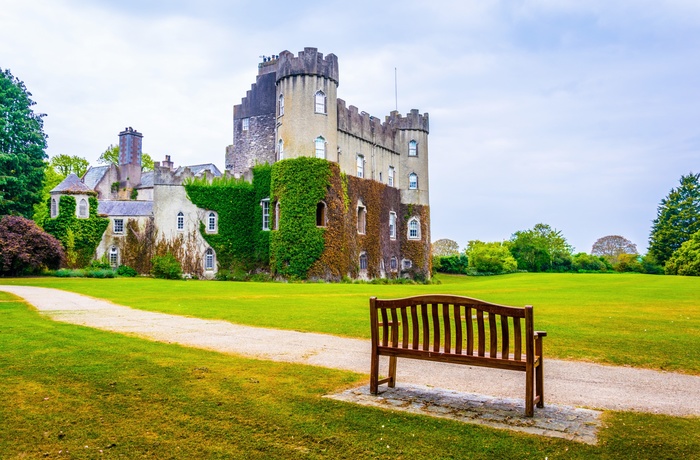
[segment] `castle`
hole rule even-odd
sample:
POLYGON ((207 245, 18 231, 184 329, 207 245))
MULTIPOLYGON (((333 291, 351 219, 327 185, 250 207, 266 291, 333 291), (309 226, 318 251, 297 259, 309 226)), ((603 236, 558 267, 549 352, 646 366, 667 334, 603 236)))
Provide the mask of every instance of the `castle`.
POLYGON ((70 176, 51 192, 51 217, 55 219, 61 195, 76 195, 76 218, 85 217, 87 195, 96 195, 98 213, 110 221, 96 249, 96 257, 106 255, 114 266, 134 259, 126 242, 131 227, 132 241, 145 238, 174 250, 188 272, 203 278, 212 278, 218 270, 234 266, 270 272, 274 275, 326 279, 410 276, 426 278, 430 276, 430 238, 428 168, 428 115, 413 110, 404 117, 394 110, 382 121, 337 98, 339 72, 337 56, 320 54, 316 48, 306 48, 296 56, 288 51, 262 59, 255 82, 233 112, 233 144, 226 148, 225 180, 216 182, 222 175, 213 164, 175 168, 169 156, 151 172, 141 173, 142 134, 129 127, 120 134, 119 165, 93 167, 80 179, 70 176), (204 197, 206 186, 218 187, 219 201, 204 197), (252 184, 255 192, 243 193, 244 183, 252 184), (230 192, 247 198, 225 199, 230 192), (229 215, 237 215, 236 222, 229 222, 229 215))

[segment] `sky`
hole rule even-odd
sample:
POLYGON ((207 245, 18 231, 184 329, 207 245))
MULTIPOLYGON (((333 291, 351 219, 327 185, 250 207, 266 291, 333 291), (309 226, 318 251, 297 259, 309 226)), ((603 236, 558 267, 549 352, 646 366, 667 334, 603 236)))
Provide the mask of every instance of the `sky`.
POLYGON ((94 164, 106 147, 118 144, 118 133, 129 125, 144 134, 143 149, 157 161, 169 154, 177 166, 212 162, 223 171, 226 146, 232 143, 232 111, 255 80, 260 56, 313 47, 338 56, 340 73, 339 98, 381 119, 395 109, 430 113, 429 144, 431 239, 450 238, 464 248, 470 240, 502 241, 541 222, 561 232, 577 252, 588 252, 599 237, 622 234, 644 253, 658 205, 684 174, 700 172, 700 3, 696 0, 562 0, 356 1, 120 0, 0 0, 0 66, 24 82, 44 119, 49 157, 62 154, 82 156, 94 164))

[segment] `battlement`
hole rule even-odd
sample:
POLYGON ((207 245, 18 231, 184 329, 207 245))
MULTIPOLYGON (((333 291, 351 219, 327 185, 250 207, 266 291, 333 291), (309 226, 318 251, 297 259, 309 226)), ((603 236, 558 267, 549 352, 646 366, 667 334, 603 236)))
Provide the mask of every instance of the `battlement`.
MULTIPOLYGON (((308 47, 298 53, 298 57, 296 57, 290 52, 285 50, 270 63, 276 63, 277 73, 277 81, 290 76, 301 75, 314 75, 323 77, 331 80, 337 84, 339 83, 339 79, 338 60, 336 55, 330 54, 325 57, 314 48, 308 47)), ((264 70, 261 67, 259 71, 264 70)))
POLYGON ((413 109, 404 117, 396 111, 392 111, 389 116, 386 116, 385 120, 385 124, 392 126, 396 129, 405 130, 417 130, 429 133, 429 117, 428 113, 420 114, 417 109, 413 109))

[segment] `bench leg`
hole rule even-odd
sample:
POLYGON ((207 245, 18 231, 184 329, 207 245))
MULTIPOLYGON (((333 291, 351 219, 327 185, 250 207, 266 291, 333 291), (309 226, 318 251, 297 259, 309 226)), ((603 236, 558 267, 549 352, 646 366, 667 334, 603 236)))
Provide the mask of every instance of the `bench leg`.
POLYGON ((543 362, 541 358, 539 364, 536 368, 535 372, 536 384, 536 394, 539 398, 537 405, 538 408, 544 408, 544 400, 543 377, 543 362))
POLYGON ((528 418, 534 416, 534 407, 533 384, 534 379, 533 370, 529 365, 526 369, 526 387, 525 410, 525 414, 528 418))
POLYGON ((375 396, 378 392, 379 368, 379 357, 376 352, 373 352, 371 356, 370 386, 370 393, 375 396))
POLYGON ((393 388, 395 387, 396 381, 396 371, 397 357, 393 356, 392 356, 390 357, 389 358, 389 363, 388 378, 389 376, 390 380, 388 383, 388 387, 393 388))

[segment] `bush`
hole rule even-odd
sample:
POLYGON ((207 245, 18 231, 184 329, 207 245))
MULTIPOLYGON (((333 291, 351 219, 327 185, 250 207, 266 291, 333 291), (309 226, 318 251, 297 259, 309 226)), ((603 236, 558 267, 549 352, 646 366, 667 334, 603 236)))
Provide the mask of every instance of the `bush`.
POLYGON ((686 241, 674 252, 665 265, 665 270, 666 274, 692 276, 700 276, 700 230, 692 235, 690 239, 686 241))
POLYGON ((643 273, 650 274, 655 274, 657 275, 664 274, 664 268, 657 262, 653 256, 648 254, 643 257, 642 258, 641 262, 643 270, 643 273))
POLYGON ((98 270, 102 270, 111 269, 112 268, 106 255, 105 254, 102 258, 94 260, 91 261, 87 268, 90 269, 98 270))
POLYGON ((436 272, 454 274, 467 274, 469 258, 464 254, 459 255, 445 256, 437 256, 433 258, 433 266, 436 272))
POLYGON ((619 272, 632 272, 643 273, 644 269, 642 264, 640 261, 640 257, 636 254, 619 254, 618 257, 618 262, 614 265, 614 269, 619 272))
POLYGON ((470 241, 467 250, 467 255, 470 269, 477 273, 486 274, 499 274, 512 273, 517 270, 517 263, 507 247, 499 242, 494 242, 486 243, 479 241, 470 241))
POLYGON ((609 262, 607 262, 605 258, 601 256, 590 255, 582 252, 574 255, 572 258, 572 271, 579 272, 603 272, 612 268, 609 262))
POLYGON ((46 268, 51 269, 58 269, 66 259, 60 242, 55 238, 41 229, 31 220, 16 216, 5 216, 0 221, 0 276, 17 276, 37 274, 46 268))
POLYGON ((164 279, 182 279, 182 269, 178 260, 174 257, 172 253, 168 253, 163 256, 157 256, 152 259, 152 273, 154 277, 164 279))
POLYGON ((111 269, 91 269, 85 271, 85 277, 90 278, 115 278, 115 271, 111 269))
POLYGON ((124 265, 120 265, 115 273, 119 276, 129 277, 133 277, 137 276, 137 271, 134 269, 128 266, 124 265))

